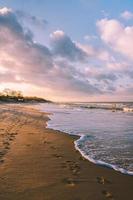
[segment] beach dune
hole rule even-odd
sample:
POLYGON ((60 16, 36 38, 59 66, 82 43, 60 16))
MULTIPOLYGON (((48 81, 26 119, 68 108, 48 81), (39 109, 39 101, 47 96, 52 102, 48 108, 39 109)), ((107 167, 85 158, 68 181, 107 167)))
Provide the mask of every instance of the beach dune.
POLYGON ((113 200, 133 200, 133 177, 131 176, 122 174, 111 169, 96 165, 84 159, 74 147, 74 142, 77 138, 74 136, 70 136, 61 132, 46 128, 47 121, 49 120, 47 113, 43 113, 28 106, 10 105, 4 105, 0 105, 0 200, 75 200, 102 200, 106 199, 113 200))

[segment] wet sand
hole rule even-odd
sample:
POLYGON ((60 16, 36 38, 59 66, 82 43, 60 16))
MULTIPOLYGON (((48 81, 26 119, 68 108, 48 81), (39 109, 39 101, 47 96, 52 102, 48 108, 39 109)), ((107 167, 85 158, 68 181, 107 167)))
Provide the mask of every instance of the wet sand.
POLYGON ((48 120, 48 115, 26 106, 0 105, 0 200, 75 200, 133 200, 133 177, 119 173, 111 169, 96 165, 84 159, 74 148, 74 141, 76 138, 60 132, 45 128, 48 120))

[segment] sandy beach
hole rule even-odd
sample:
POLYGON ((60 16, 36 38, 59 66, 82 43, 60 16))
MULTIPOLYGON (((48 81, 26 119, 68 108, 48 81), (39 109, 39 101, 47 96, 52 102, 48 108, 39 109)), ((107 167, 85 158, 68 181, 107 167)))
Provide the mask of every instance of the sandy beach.
POLYGON ((61 132, 46 128, 47 121, 49 120, 47 113, 43 113, 28 106, 16 105, 9 105, 1 104, 0 107, 0 200, 75 200, 133 200, 133 177, 131 176, 122 174, 111 169, 96 165, 83 158, 78 151, 75 150, 74 145, 75 136, 70 136, 67 134, 61 132))

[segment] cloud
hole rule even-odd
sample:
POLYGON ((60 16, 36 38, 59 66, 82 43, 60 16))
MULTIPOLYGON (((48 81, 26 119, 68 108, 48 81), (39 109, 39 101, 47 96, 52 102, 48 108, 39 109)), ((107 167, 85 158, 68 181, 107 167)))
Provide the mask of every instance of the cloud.
POLYGON ((13 82, 11 81, 16 82, 16 80, 14 74, 10 73, 1 74, 0 72, 0 80, 1 84, 5 82, 5 80, 8 80, 9 82, 13 82))
POLYGON ((47 20, 39 18, 23 11, 22 10, 19 10, 15 11, 15 13, 16 17, 17 16, 19 20, 25 24, 27 24, 27 22, 32 25, 35 26, 42 28, 44 28, 45 29, 48 23, 47 20))
POLYGON ((97 76, 96 76, 99 81, 101 80, 104 81, 105 80, 116 81, 117 79, 116 75, 112 73, 99 73, 101 74, 97 74, 97 76))
POLYGON ((85 52, 80 49, 72 40, 62 32, 54 32, 52 35, 52 40, 57 44, 56 49, 54 46, 54 56, 52 55, 53 49, 51 54, 50 49, 43 45, 33 42, 33 35, 31 32, 24 29, 17 18, 17 17, 12 10, 5 8, 0 11, 0 60, 0 80, 2 84, 16 85, 17 88, 20 83, 23 85, 26 84, 28 85, 31 84, 36 87, 37 86, 44 89, 47 93, 48 96, 53 95, 58 96, 63 96, 65 92, 65 96, 70 97, 74 97, 74 95, 79 95, 83 94, 87 96, 88 95, 99 94, 102 92, 97 88, 81 75, 75 67, 70 64, 70 61, 84 61, 85 57, 87 56, 85 52), (57 62, 55 57, 58 55, 66 59, 66 65, 61 63, 57 62), (63 47, 65 51, 62 51, 60 47, 57 48, 58 45, 63 47), (68 94, 65 91, 69 91, 68 94))
MULTIPOLYGON (((44 73, 49 70, 53 67, 52 58, 51 54, 48 48, 45 46, 39 45, 41 44, 34 43, 32 36, 29 31, 25 31, 19 23, 16 17, 12 11, 5 8, 5 11, 3 15, 3 11, 2 9, 2 14, 0 14, 0 54, 1 55, 0 60, 0 64, 6 68, 8 68, 17 73, 30 73, 30 72, 39 74, 43 72, 44 73)), ((1 13, 1 9, 0 12, 1 13)))
POLYGON ((59 30, 58 30, 54 32, 50 35, 52 47, 52 52, 53 50, 54 55, 63 57, 68 59, 72 61, 85 61, 87 57, 86 53, 79 47, 76 44, 76 43, 71 40, 71 38, 66 35, 63 31, 59 30))
POLYGON ((101 37, 102 40, 110 47, 115 51, 132 60, 133 60, 132 51, 133 53, 133 26, 125 26, 118 21, 113 19, 110 20, 106 19, 102 19, 97 22, 97 25, 100 31, 101 37))
POLYGON ((3 30, 7 29, 7 28, 11 30, 12 32, 14 29, 15 33, 16 34, 21 34, 23 31, 22 27, 20 25, 17 20, 15 15, 13 14, 12 10, 5 7, 5 8, 0 9, 0 20, 1 32, 5 32, 3 30))
MULTIPOLYGON (((50 36, 51 43, 48 47, 44 45, 34 42, 34 35, 31 30, 24 27, 20 19, 13 10, 6 8, 2 8, 0 11, 0 87, 14 87, 19 88, 27 92, 27 94, 35 94, 45 96, 50 99, 63 100, 76 100, 93 99, 95 96, 99 98, 100 96, 116 94, 118 88, 118 84, 124 88, 122 81, 127 78, 129 83, 128 88, 131 88, 130 80, 132 77, 130 71, 126 62, 124 62, 122 70, 114 70, 113 66, 121 66, 122 61, 117 60, 112 53, 112 51, 107 48, 87 44, 87 45, 75 42, 64 32, 61 30, 54 31, 50 36), (118 74, 123 70, 125 70, 124 78, 118 74)), ((101 38, 107 45, 111 43, 111 47, 116 51, 119 50, 118 45, 111 41, 111 37, 114 41, 118 37, 116 33, 121 29, 121 34, 124 34, 125 27, 116 21, 115 26, 111 25, 110 29, 110 33, 108 33, 109 29, 108 20, 103 21, 99 21, 98 26, 100 28, 101 38), (114 26, 116 30, 114 34, 114 26)), ((27 18, 32 16, 25 14, 27 18)), ((32 19, 36 21, 38 18, 32 19)))
POLYGON ((8 7, 4 7, 0 9, 0 15, 4 15, 3 16, 11 12, 11 9, 7 8, 8 7))
POLYGON ((121 13, 121 18, 126 19, 124 20, 128 20, 133 19, 133 13, 129 11, 123 11, 125 12, 121 13))
POLYGON ((88 57, 88 59, 89 61, 91 57, 92 58, 96 60, 96 58, 99 62, 102 61, 108 61, 113 59, 113 56, 108 52, 109 51, 103 48, 93 46, 89 44, 90 45, 86 44, 88 45, 84 44, 76 43, 79 48, 83 51, 85 52, 88 57))
POLYGON ((132 96, 133 92, 133 87, 129 87, 125 89, 125 91, 127 94, 131 94, 132 96))
POLYGON ((88 96, 89 93, 89 95, 102 94, 102 90, 96 87, 89 81, 87 76, 85 76, 85 74, 79 71, 79 69, 74 65, 69 63, 65 61, 57 61, 56 64, 55 76, 59 82, 60 88, 61 86, 63 90, 69 88, 70 88, 69 93, 74 92, 86 95, 88 96), (64 84, 61 84, 62 83, 64 84))

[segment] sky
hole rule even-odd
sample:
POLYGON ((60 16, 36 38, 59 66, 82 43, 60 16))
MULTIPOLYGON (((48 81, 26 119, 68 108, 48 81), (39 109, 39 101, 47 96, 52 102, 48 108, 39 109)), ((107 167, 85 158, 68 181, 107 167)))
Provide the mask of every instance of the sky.
POLYGON ((106 0, 33 0, 0 0, 0 92, 5 88, 20 90, 26 95, 43 97, 50 100, 57 101, 133 101, 133 0, 114 0, 110 1, 106 0))

